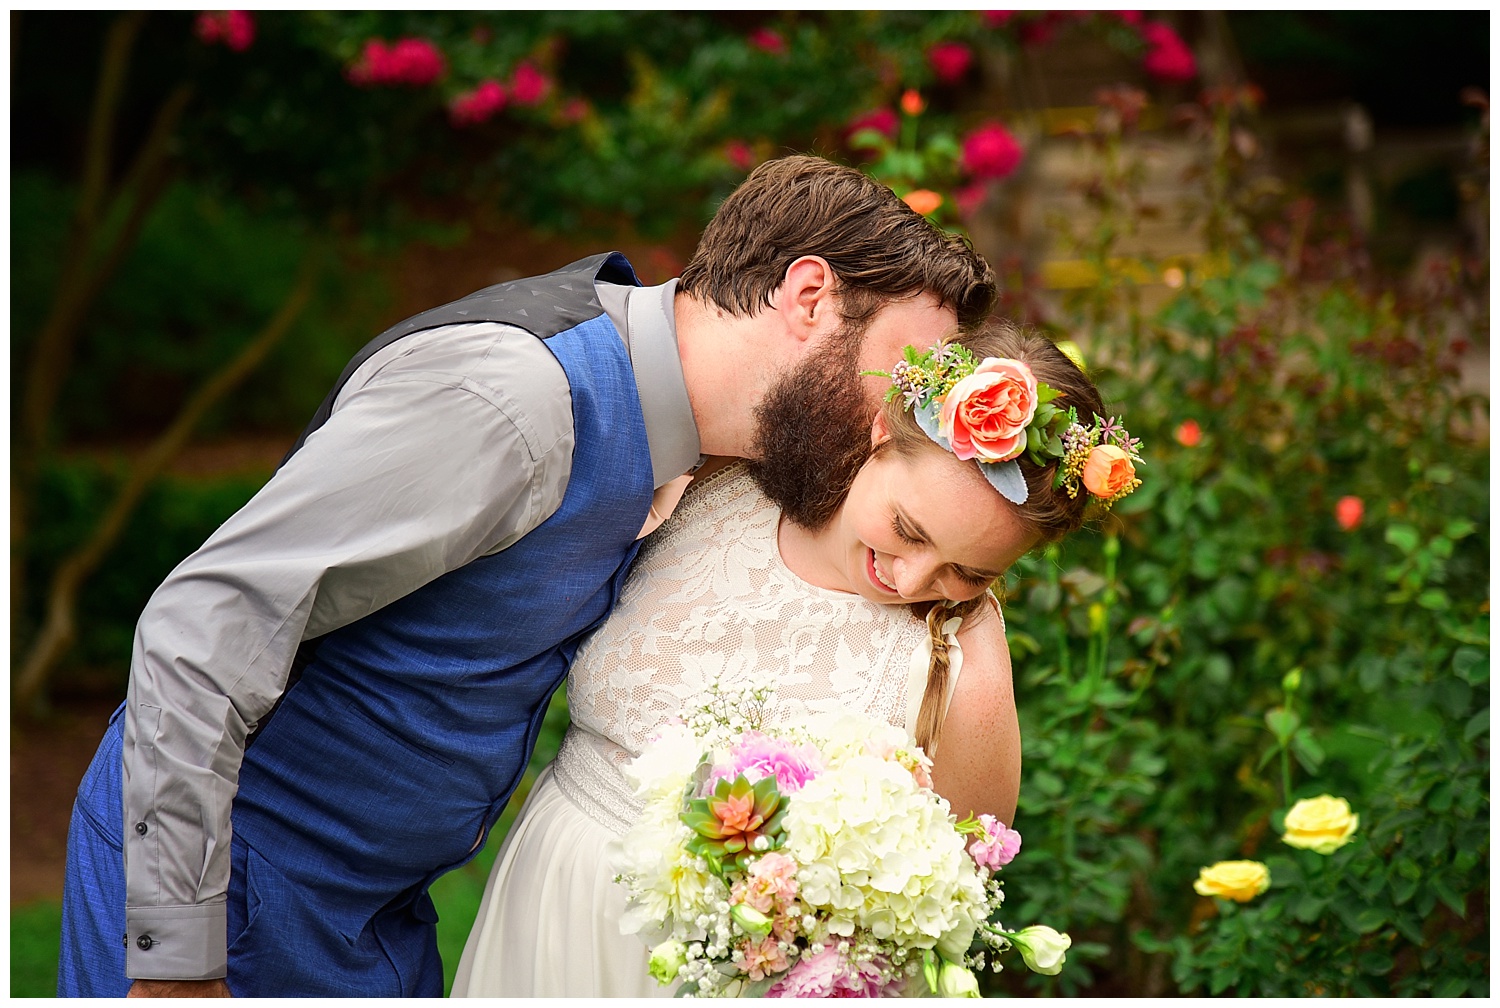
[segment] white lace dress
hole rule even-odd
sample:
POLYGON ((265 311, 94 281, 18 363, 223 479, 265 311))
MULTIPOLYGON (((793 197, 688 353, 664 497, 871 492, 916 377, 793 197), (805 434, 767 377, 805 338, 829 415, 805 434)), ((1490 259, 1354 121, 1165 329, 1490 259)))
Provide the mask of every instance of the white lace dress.
MULTIPOLYGON (((647 950, 639 936, 619 934, 624 889, 614 883, 604 847, 624 833, 640 811, 618 767, 641 749, 655 728, 687 707, 711 681, 775 674, 774 717, 853 710, 912 730, 924 685, 930 649, 925 623, 904 606, 886 606, 805 583, 783 565, 777 546, 778 511, 739 466, 734 466, 692 488, 668 522, 645 542, 612 616, 581 647, 569 673, 567 696, 572 722, 554 762, 540 776, 499 853, 457 972, 453 996, 656 997, 672 994, 646 974, 647 950)), ((950 692, 960 667, 955 619, 946 627, 953 660, 950 692)))

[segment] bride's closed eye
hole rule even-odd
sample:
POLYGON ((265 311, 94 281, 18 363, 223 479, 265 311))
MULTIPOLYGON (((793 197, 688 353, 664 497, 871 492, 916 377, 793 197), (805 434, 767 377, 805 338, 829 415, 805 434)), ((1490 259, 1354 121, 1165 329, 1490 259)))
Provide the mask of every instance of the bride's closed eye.
MULTIPOLYGON (((977 587, 983 588, 996 579, 992 576, 966 570, 953 565, 952 570, 964 583, 977 587)), ((920 545, 924 540, 912 535, 906 528, 899 515, 893 515, 892 522, 892 531, 904 542, 911 545, 920 545)))

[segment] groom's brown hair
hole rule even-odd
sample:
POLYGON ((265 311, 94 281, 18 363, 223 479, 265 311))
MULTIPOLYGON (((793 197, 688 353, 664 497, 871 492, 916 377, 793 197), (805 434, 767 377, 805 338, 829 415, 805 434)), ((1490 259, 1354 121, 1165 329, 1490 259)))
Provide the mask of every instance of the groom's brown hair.
POLYGON ((893 191, 853 168, 810 156, 791 156, 760 164, 720 206, 681 277, 679 289, 709 300, 732 315, 750 315, 766 305, 784 280, 787 267, 800 256, 817 255, 828 261, 837 276, 841 315, 858 332, 889 302, 929 292, 956 312, 961 326, 976 325, 987 316, 995 298, 994 272, 964 237, 943 232, 896 197, 893 191))

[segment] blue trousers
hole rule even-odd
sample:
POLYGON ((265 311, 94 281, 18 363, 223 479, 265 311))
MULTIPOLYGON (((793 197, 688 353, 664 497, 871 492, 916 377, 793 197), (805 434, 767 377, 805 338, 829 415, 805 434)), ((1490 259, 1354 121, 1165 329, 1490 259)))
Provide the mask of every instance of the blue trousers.
MULTIPOLYGON (((232 872, 227 904, 228 984, 235 996, 286 996, 441 997, 444 973, 436 944, 436 912, 426 892, 399 894, 353 938, 332 927, 323 911, 338 900, 338 893, 312 892, 289 881, 275 866, 274 851, 259 852, 235 834, 231 850, 232 872)), ((122 997, 132 984, 125 974, 125 885, 122 846, 122 706, 115 713, 77 794, 70 823, 64 891, 58 987, 59 997, 122 997)))

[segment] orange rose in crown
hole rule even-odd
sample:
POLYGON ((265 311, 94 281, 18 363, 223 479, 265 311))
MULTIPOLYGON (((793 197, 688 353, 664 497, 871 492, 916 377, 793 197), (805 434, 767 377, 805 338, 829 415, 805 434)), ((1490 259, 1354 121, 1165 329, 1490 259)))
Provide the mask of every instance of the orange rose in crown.
POLYGON ((1107 499, 1112 498, 1130 486, 1135 478, 1135 469, 1127 452, 1112 444, 1102 444, 1093 448, 1083 468, 1082 479, 1087 489, 1096 496, 1107 499))
POLYGON ((939 415, 939 431, 950 441, 954 454, 961 459, 977 459, 988 462, 1006 461, 1020 455, 1027 445, 1026 428, 1033 418, 1038 404, 1037 380, 1024 362, 1006 358, 986 358, 971 374, 957 382, 943 399, 939 415))

